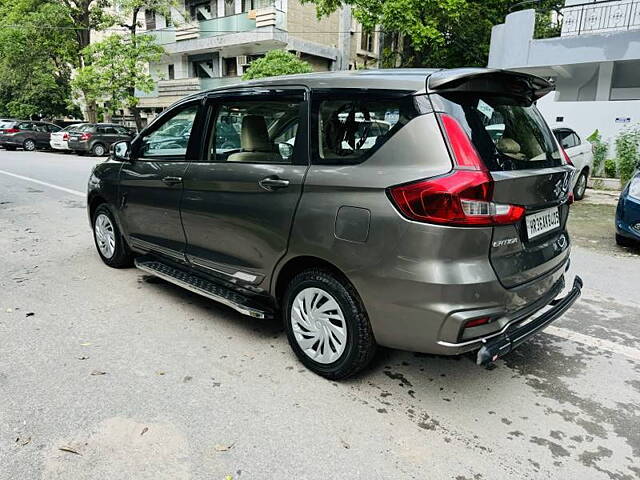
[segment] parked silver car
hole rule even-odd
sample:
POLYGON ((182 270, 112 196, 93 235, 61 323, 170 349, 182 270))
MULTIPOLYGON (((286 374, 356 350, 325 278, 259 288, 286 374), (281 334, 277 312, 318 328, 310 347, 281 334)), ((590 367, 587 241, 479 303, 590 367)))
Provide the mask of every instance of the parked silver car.
POLYGON ((569 128, 565 127, 558 127, 553 129, 554 134, 562 147, 570 159, 572 164, 576 170, 573 179, 572 185, 574 196, 576 200, 582 200, 586 190, 589 176, 592 172, 593 168, 593 147, 591 143, 580 138, 576 132, 569 128))
POLYGON ((111 268, 131 265, 257 318, 281 316, 293 351, 310 370, 329 378, 343 378, 358 372, 372 359, 377 345, 445 355, 476 351, 478 364, 494 362, 564 313, 580 295, 582 283, 577 276, 563 298, 564 275, 569 265, 570 240, 566 229, 572 169, 533 102, 554 88, 546 80, 532 75, 485 69, 369 71, 314 74, 262 80, 196 94, 175 104, 130 142, 116 143, 110 159, 96 165, 89 180, 88 212, 99 256, 111 268), (187 141, 162 143, 173 125, 191 125, 187 141), (491 125, 504 125, 497 136, 491 125))

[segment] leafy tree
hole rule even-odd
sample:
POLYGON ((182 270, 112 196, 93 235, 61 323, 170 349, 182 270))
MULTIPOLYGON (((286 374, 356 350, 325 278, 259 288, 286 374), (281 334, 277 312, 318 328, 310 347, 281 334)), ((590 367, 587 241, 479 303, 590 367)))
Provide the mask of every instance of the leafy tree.
POLYGON ((118 110, 127 108, 133 111, 138 128, 142 128, 138 108, 137 110, 138 99, 134 94, 136 89, 145 92, 151 92, 154 87, 154 81, 148 71, 148 64, 159 60, 164 52, 163 48, 155 43, 153 36, 141 35, 134 39, 127 35, 112 34, 101 41, 92 44, 84 50, 84 55, 91 59, 90 63, 79 71, 73 82, 75 88, 84 92, 85 99, 89 101, 105 100, 106 110, 113 116, 118 110))
POLYGON ((300 59, 291 53, 283 50, 271 50, 263 57, 253 61, 243 76, 243 80, 248 80, 274 76, 296 74, 309 73, 313 71, 311 65, 307 62, 300 59))
POLYGON ((73 26, 66 13, 65 7, 56 1, 16 0, 12 2, 0 2, 0 114, 18 117, 51 117, 79 114, 77 107, 72 105, 70 83, 72 66, 76 55, 73 26))
POLYGON ((366 31, 381 29, 387 37, 395 41, 388 43, 383 54, 386 63, 393 66, 428 67, 486 66, 487 61, 492 26, 502 22, 510 6, 516 4, 518 0, 304 0, 302 2, 315 4, 319 17, 327 15, 344 5, 350 5, 354 16, 366 31))
POLYGON ((149 63, 159 61, 164 52, 163 48, 156 44, 153 36, 139 34, 137 30, 141 27, 140 17, 144 10, 151 10, 168 18, 172 7, 178 8, 177 0, 113 0, 113 4, 120 15, 113 20, 124 30, 123 34, 110 35, 101 41, 90 45, 83 50, 85 67, 81 68, 73 84, 76 90, 81 92, 86 102, 106 101, 106 110, 112 115, 118 110, 126 108, 132 112, 138 129, 143 127, 135 91, 151 92, 156 85, 148 70, 149 63))

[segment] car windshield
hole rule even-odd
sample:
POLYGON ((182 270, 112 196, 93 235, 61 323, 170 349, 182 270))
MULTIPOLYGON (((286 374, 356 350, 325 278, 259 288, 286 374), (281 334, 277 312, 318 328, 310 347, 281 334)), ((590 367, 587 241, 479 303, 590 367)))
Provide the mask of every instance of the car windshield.
POLYGON ((534 105, 528 105, 518 98, 505 96, 466 94, 442 95, 444 109, 457 120, 466 131, 488 168, 493 171, 516 170, 553 167, 562 165, 562 158, 556 142, 551 131, 534 105))
POLYGON ((61 132, 70 132, 79 131, 78 129, 83 125, 75 124, 73 125, 69 125, 62 129, 61 132))

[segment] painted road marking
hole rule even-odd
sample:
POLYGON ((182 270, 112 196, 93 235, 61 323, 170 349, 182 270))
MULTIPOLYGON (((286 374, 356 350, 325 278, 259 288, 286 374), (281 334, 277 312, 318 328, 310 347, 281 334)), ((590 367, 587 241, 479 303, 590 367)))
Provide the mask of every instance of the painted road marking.
POLYGON ((566 329, 553 326, 549 326, 544 329, 544 332, 558 337, 596 348, 623 355, 633 360, 640 361, 640 350, 635 349, 624 345, 575 332, 566 329))
POLYGON ((23 180, 28 181, 44 186, 55 189, 74 195, 82 197, 86 197, 86 193, 53 184, 32 178, 16 174, 2 170, 0 170, 0 173, 6 175, 23 180))

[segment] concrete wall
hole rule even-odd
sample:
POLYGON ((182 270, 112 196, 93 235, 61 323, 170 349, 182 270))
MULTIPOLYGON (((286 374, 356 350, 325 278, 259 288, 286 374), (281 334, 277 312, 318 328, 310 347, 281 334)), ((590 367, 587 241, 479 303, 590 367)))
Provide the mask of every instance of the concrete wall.
POLYGON ((319 20, 316 14, 316 7, 312 4, 308 4, 302 5, 299 0, 288 0, 287 23, 287 29, 291 35, 306 41, 312 42, 334 47, 338 47, 341 39, 338 33, 340 30, 340 11, 337 11, 330 15, 319 20))
POLYGON ((550 94, 538 101, 537 107, 551 126, 565 126, 573 129, 584 139, 590 135, 597 128, 604 139, 610 143, 611 148, 609 154, 612 158, 614 154, 613 141, 619 132, 630 125, 640 125, 640 100, 628 101, 556 102, 550 94), (630 119, 630 123, 620 123, 615 121, 618 119, 630 119), (557 122, 556 117, 564 117, 563 122, 557 122))
POLYGON ((524 10, 507 15, 505 23, 493 26, 488 66, 492 68, 527 68, 586 63, 593 63, 640 59, 640 31, 621 31, 534 40, 533 36, 535 21, 535 10, 524 10))

